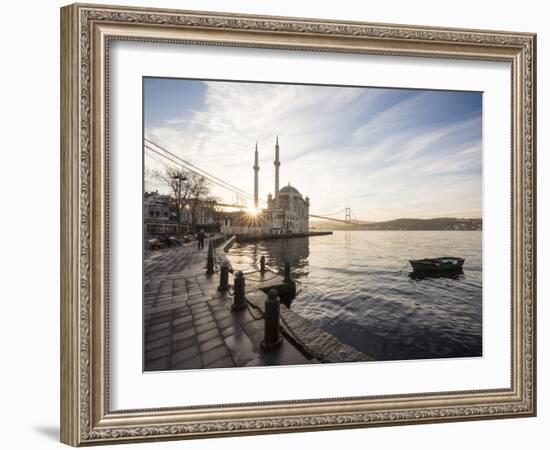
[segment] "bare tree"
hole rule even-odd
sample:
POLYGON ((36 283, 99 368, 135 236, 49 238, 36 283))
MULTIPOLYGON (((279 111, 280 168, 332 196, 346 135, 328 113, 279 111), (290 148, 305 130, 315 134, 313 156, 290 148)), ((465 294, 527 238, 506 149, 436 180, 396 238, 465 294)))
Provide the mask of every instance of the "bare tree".
POLYGON ((192 176, 192 187, 190 196, 192 224, 192 229, 196 230, 197 221, 199 213, 199 206, 207 200, 210 191, 207 182, 205 178, 199 175, 194 173, 192 176))
POLYGON ((176 212, 177 222, 181 224, 184 208, 188 208, 191 215, 191 225, 193 230, 195 230, 201 204, 206 201, 209 193, 209 187, 206 178, 194 172, 189 171, 177 166, 172 166, 166 165, 163 170, 154 170, 152 176, 156 179, 164 184, 170 190, 172 202, 176 212))
POLYGON ((164 184, 170 191, 170 196, 174 206, 176 213, 177 222, 181 224, 182 212, 193 191, 193 187, 192 180, 193 174, 183 168, 166 165, 163 170, 153 170, 153 177, 164 184))

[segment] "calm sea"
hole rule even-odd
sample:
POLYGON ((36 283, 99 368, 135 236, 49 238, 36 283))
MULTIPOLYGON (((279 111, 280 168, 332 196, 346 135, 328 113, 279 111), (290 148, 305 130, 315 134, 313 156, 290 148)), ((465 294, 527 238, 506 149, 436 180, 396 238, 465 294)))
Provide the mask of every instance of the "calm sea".
POLYGON ((259 259, 263 254, 270 269, 282 271, 285 261, 290 261, 293 275, 299 282, 299 293, 289 307, 336 337, 379 360, 482 356, 482 231, 336 231, 333 235, 268 241, 251 244, 235 244, 227 254, 235 270, 248 270, 259 265, 259 259), (456 256, 465 258, 464 274, 450 278, 431 278, 415 279, 409 275, 409 268, 401 270, 410 259, 438 256, 456 256))

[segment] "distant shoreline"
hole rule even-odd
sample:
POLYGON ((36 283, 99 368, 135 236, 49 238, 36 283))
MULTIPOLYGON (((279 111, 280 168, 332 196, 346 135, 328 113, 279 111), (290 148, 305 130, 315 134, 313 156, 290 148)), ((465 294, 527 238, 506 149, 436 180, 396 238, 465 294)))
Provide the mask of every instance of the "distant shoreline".
POLYGON ((320 231, 329 230, 341 231, 342 230, 358 230, 381 231, 481 231, 483 227, 481 218, 471 219, 443 218, 421 219, 400 218, 388 221, 378 222, 369 222, 361 223, 352 221, 349 224, 341 223, 336 224, 329 221, 318 221, 310 222, 311 229, 320 231))
MULTIPOLYGON (((383 231, 381 232, 388 231, 446 231, 453 232, 478 231, 480 232, 484 230, 480 229, 474 229, 454 230, 432 229, 377 229, 355 228, 333 228, 331 229, 333 232, 346 231, 383 231)), ((314 231, 319 231, 319 229, 315 229, 314 231)), ((325 234, 330 234, 329 232, 325 234)))

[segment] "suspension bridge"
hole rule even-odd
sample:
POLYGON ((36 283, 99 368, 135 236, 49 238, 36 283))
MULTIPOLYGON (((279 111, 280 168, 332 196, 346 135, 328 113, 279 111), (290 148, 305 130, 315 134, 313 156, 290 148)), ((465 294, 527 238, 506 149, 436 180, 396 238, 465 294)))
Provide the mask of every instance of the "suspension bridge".
MULTIPOLYGON (((246 200, 253 201, 254 197, 246 191, 212 174, 185 160, 176 154, 159 145, 147 138, 144 138, 144 145, 145 149, 162 158, 190 172, 192 172, 204 178, 210 182, 230 192, 235 195, 237 200, 232 203, 213 201, 215 207, 238 209, 242 210, 247 209, 246 200)), ((357 219, 349 207, 345 207, 338 211, 332 213, 322 214, 314 214, 310 213, 308 217, 319 219, 343 223, 353 225, 361 225, 365 223, 357 219)), ((260 199, 259 201, 265 206, 268 202, 260 199)))

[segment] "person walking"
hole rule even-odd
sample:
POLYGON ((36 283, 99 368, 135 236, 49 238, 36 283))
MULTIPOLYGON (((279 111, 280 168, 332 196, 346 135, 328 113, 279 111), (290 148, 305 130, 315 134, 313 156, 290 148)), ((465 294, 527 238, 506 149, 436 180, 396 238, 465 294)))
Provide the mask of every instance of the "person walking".
POLYGON ((198 248, 199 250, 204 248, 204 242, 205 236, 204 229, 200 229, 200 230, 197 237, 198 241, 198 248))

